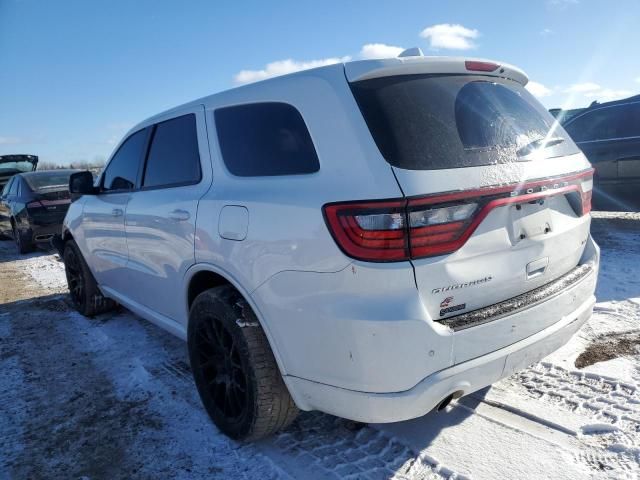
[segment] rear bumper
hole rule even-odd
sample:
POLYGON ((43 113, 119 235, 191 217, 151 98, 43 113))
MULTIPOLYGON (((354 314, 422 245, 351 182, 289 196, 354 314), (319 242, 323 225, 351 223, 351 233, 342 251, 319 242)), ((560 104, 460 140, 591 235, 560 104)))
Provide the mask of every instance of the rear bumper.
POLYGON ((460 396, 469 394, 493 383, 519 370, 535 363, 564 345, 581 327, 590 318, 596 298, 591 294, 578 308, 547 328, 525 339, 493 352, 439 371, 425 378, 414 387, 403 392, 387 393, 370 393, 350 390, 331 386, 287 375, 285 380, 298 406, 305 410, 317 410, 357 421, 375 423, 386 423, 406 420, 424 415, 434 408, 444 399, 450 395, 460 396))
POLYGON ((61 224, 39 225, 31 223, 30 228, 32 242, 37 243, 46 243, 50 242, 53 237, 61 234, 61 224))

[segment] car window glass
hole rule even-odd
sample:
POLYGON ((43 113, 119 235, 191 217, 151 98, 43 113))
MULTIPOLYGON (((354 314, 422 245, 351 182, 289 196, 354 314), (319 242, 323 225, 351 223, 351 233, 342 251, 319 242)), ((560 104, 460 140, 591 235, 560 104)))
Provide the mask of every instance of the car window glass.
POLYGON ((2 190, 2 194, 0 194, 4 197, 8 195, 10 190, 13 179, 9 179, 9 180, 2 190))
POLYGON ((195 115, 190 114, 160 123, 156 126, 146 164, 143 183, 143 187, 153 187, 195 183, 199 182, 201 175, 195 115))
POLYGON ((19 182, 17 178, 13 180, 10 191, 9 193, 12 195, 17 195, 18 187, 19 182))
POLYGON ((565 140, 543 150, 547 158, 577 153, 578 149, 561 127, 556 127, 553 117, 521 84, 505 79, 491 79, 478 75, 401 75, 370 79, 351 83, 350 86, 372 136, 384 158, 395 167, 411 170, 445 169, 511 163, 520 149, 551 135, 565 140))
POLYGON ((640 136, 640 102, 628 104, 626 107, 627 112, 626 117, 625 136, 636 137, 640 136))
POLYGON ((566 130, 576 142, 580 142, 620 138, 625 136, 625 109, 620 106, 615 106, 611 107, 607 107, 588 112, 568 124, 565 128, 566 130))
POLYGON ((147 134, 147 130, 143 129, 133 134, 123 143, 106 168, 103 177, 103 190, 107 191, 116 190, 131 190, 135 187, 137 175, 146 141, 147 134))
POLYGON ((221 108, 215 111, 215 121, 223 160, 227 168, 235 176, 265 176, 305 174, 319 171, 319 161, 307 127, 301 115, 296 108, 288 104, 275 102, 265 102, 221 108))

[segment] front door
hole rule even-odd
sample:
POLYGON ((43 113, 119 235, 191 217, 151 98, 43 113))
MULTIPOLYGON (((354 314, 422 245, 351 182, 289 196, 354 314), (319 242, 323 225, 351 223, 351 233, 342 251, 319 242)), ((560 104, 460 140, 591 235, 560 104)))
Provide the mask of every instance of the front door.
POLYGON ((151 127, 151 138, 140 189, 132 194, 127 206, 125 227, 128 248, 127 281, 129 286, 126 295, 136 302, 154 311, 179 322, 184 321, 186 307, 181 300, 183 280, 186 270, 195 263, 194 250, 197 208, 199 200, 209 187, 211 179, 204 113, 203 107, 196 108, 188 113, 162 121, 151 127))
POLYGON ((98 194, 86 196, 80 230, 82 237, 76 239, 91 268, 98 283, 118 291, 127 274, 126 267, 128 252, 125 230, 125 215, 132 191, 136 188, 141 162, 146 146, 148 130, 143 129, 128 137, 113 156, 100 179, 100 189, 98 194))

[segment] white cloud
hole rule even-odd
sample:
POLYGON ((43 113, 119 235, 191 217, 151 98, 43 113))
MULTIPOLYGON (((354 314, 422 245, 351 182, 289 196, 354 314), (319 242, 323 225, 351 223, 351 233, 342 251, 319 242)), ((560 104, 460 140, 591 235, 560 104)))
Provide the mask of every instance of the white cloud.
POLYGON ((625 98, 631 96, 634 92, 630 90, 604 87, 594 82, 587 82, 583 83, 576 83, 563 90, 563 92, 569 94, 565 102, 568 105, 578 105, 586 102, 596 100, 600 102, 605 102, 625 98))
POLYGON ((635 77, 635 82, 640 83, 640 76, 636 78, 635 77))
POLYGON ((541 98, 549 96, 553 94, 553 90, 540 83, 533 81, 529 81, 525 88, 533 95, 538 98, 541 98))
POLYGON ((545 28, 539 32, 541 36, 545 37, 550 35, 554 33, 553 30, 552 30, 548 28, 545 28))
POLYGON ((563 10, 572 5, 576 5, 579 4, 579 0, 547 0, 547 7, 563 10))
POLYGON ((594 99, 602 102, 616 100, 624 98, 631 96, 633 92, 629 90, 604 88, 602 89, 585 93, 585 97, 594 99))
POLYGON ((10 137, 0 136, 0 145, 16 145, 26 143, 25 140, 19 137, 10 137))
POLYGON ((430 47, 434 49, 442 48, 447 49, 454 49, 463 50, 472 49, 476 47, 473 40, 479 37, 479 31, 475 29, 470 29, 458 24, 438 24, 425 28, 420 34, 420 36, 430 41, 430 47))
POLYGON ((368 59, 391 58, 397 57, 404 49, 401 47, 383 44, 381 43, 373 43, 369 44, 366 44, 361 48, 359 56, 363 59, 368 59))
POLYGON ((591 82, 587 82, 583 83, 577 83, 570 86, 564 90, 567 93, 585 93, 594 92, 602 89, 601 85, 591 82))
POLYGON ((349 56, 344 57, 334 57, 316 60, 304 61, 298 61, 291 59, 280 60, 269 63, 261 70, 242 70, 233 77, 236 84, 244 84, 299 71, 333 64, 351 60, 349 56))

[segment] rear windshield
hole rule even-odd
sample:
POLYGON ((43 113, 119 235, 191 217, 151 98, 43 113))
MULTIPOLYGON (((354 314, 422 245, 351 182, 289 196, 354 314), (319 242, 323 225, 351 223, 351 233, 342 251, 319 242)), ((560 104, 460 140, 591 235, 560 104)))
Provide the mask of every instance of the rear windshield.
POLYGON ((50 173, 42 173, 29 175, 25 175, 23 178, 28 184, 32 191, 51 190, 59 189, 62 190, 68 188, 70 175, 75 172, 52 172, 50 173))
POLYGON ((541 104, 518 83, 509 80, 469 75, 406 75, 367 80, 350 84, 354 95, 378 148, 389 163, 398 168, 418 170, 455 168, 507 163, 521 158, 529 160, 534 147, 547 138, 548 146, 536 152, 535 158, 547 158, 568 155, 579 151, 571 139, 541 104))
POLYGON ((28 161, 24 161, 8 162, 5 161, 0 163, 0 172, 8 172, 13 173, 26 172, 30 172, 34 170, 32 163, 28 161))

